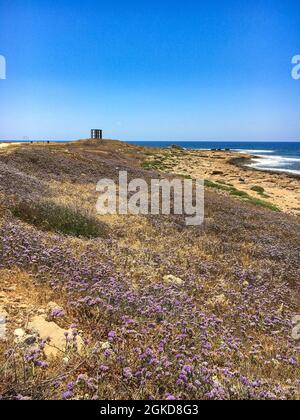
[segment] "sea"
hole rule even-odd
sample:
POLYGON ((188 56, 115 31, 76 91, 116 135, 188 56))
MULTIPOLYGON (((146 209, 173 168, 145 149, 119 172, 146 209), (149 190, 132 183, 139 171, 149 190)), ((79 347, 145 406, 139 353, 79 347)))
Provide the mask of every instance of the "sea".
MULTIPOLYGON (((300 142, 278 141, 275 142, 265 141, 254 142, 240 141, 177 141, 127 141, 131 144, 142 145, 150 147, 157 147, 166 148, 176 144, 186 149, 211 150, 212 149, 229 149, 244 154, 251 154, 255 156, 250 166, 263 170, 287 172, 300 175, 300 142)), ((24 142, 24 140, 16 141, 13 142, 24 142)), ((56 141, 59 142, 65 142, 66 140, 56 141)))
POLYGON ((212 149, 229 149, 244 154, 251 154, 255 156, 252 163, 248 166, 263 170, 286 172, 300 175, 300 142, 289 142, 285 141, 279 142, 246 142, 228 141, 224 142, 216 141, 186 141, 182 142, 174 141, 169 142, 163 141, 151 141, 147 142, 130 142, 128 143, 139 145, 146 145, 152 147, 168 147, 173 144, 180 146, 186 149, 211 150, 212 149))

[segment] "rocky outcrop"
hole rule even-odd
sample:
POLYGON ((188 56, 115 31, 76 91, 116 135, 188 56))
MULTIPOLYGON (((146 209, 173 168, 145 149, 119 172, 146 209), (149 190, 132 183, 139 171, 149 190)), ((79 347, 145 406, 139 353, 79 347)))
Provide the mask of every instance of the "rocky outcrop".
POLYGON ((31 321, 28 326, 29 330, 38 335, 41 340, 47 340, 44 350, 44 352, 47 358, 55 358, 61 355, 62 356, 66 353, 68 345, 69 339, 74 341, 74 345, 75 343, 79 353, 82 353, 83 349, 83 341, 81 337, 77 335, 75 337, 71 330, 66 331, 60 327, 55 323, 46 321, 45 316, 36 316, 31 321))
POLYGON ((6 324, 8 316, 8 314, 6 310, 0 305, 0 340, 5 340, 6 338, 6 324))
POLYGON ((163 277, 163 281, 167 284, 182 286, 184 283, 184 281, 180 278, 173 275, 167 275, 163 277))
POLYGON ((36 336, 31 334, 27 334, 25 330, 21 328, 14 330, 15 341, 14 339, 16 345, 17 344, 22 347, 31 347, 37 343, 37 338, 36 336))

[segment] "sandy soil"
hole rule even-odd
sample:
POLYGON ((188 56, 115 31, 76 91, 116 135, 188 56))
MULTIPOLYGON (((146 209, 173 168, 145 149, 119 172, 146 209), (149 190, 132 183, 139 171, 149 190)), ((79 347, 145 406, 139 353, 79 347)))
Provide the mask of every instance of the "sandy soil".
MULTIPOLYGON (((233 164, 232 160, 241 160, 244 158, 251 158, 251 155, 241 155, 240 153, 221 151, 173 151, 168 150, 161 153, 164 171, 178 174, 189 175, 195 178, 209 180, 215 182, 225 183, 233 186, 239 190, 246 192, 253 197, 262 199, 275 205, 283 211, 293 214, 300 215, 300 177, 293 176, 283 173, 276 173, 265 171, 259 171, 245 166, 241 164, 233 164), (263 195, 251 190, 256 186, 263 187, 265 191, 263 195)), ((157 159, 156 155, 153 159, 157 159)))
POLYGON ((21 144, 19 143, 0 143, 0 149, 9 148, 7 147, 13 146, 17 146, 21 144))

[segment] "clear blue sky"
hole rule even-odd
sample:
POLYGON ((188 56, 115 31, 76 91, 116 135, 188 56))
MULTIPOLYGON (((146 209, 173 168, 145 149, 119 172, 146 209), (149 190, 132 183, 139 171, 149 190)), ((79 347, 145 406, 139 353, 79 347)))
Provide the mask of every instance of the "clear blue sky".
POLYGON ((187 0, 183 1, 77 0, 0 0, 0 54, 7 59, 7 81, 0 80, 0 139, 40 138, 63 139, 87 137, 91 128, 104 128, 106 137, 135 140, 300 140, 300 81, 291 79, 292 57, 300 52, 300 0, 187 0))

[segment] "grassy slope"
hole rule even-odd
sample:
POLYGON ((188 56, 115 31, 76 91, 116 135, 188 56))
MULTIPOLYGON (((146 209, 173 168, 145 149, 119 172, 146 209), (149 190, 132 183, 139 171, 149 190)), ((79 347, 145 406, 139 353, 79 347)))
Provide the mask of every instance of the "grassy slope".
POLYGON ((300 227, 298 219, 210 191, 206 193, 206 224, 201 227, 187 228, 182 217, 105 216, 98 220, 108 226, 109 235, 91 240, 71 237, 38 229, 15 218, 10 211, 18 201, 46 201, 61 206, 72 206, 93 213, 97 197, 95 190, 96 182, 103 177, 116 178, 120 169, 127 169, 132 177, 153 177, 156 173, 141 167, 149 152, 140 147, 111 143, 83 142, 69 146, 24 147, 0 155, 0 193, 2 209, 0 219, 0 277, 10 269, 33 277, 37 288, 50 288, 67 311, 65 329, 75 321, 87 340, 86 353, 83 358, 70 350, 68 366, 58 361, 46 369, 32 367, 34 360, 28 361, 28 375, 23 376, 23 365, 19 362, 16 374, 14 357, 3 357, 0 384, 0 392, 6 399, 20 394, 34 398, 61 398, 69 382, 72 389, 70 397, 129 398, 187 398, 298 398, 299 360, 296 343, 291 339, 292 317, 299 312, 299 281, 300 227), (184 286, 165 284, 162 277, 170 273, 184 280, 184 286), (110 349, 105 352, 98 343, 110 341, 110 349))

